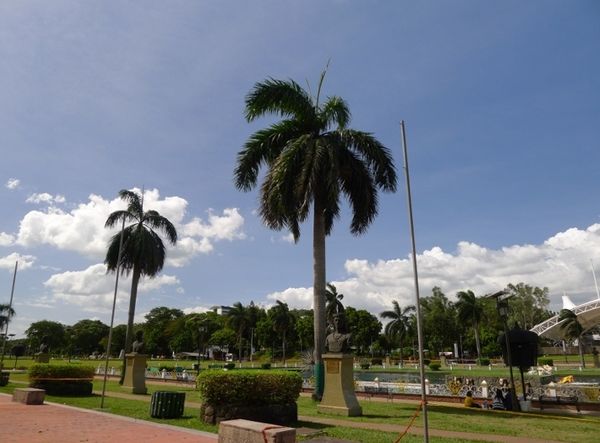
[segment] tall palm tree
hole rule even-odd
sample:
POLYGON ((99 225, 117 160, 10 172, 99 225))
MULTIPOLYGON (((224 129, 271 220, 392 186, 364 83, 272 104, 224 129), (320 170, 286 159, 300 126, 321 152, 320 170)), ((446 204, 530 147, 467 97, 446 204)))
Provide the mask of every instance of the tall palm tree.
POLYGON ((391 339, 397 336, 400 346, 400 363, 403 367, 403 339, 408 330, 412 313, 417 309, 412 304, 404 308, 401 308, 398 302, 396 300, 392 301, 393 309, 384 311, 380 313, 380 317, 391 320, 387 323, 384 329, 384 334, 391 339))
POLYGON ((344 311, 344 307, 341 301, 344 297, 343 294, 337 292, 337 288, 332 283, 327 283, 325 295, 326 299, 326 315, 327 321, 331 327, 333 324, 333 318, 335 314, 344 311))
POLYGON ((286 359, 286 336, 289 329, 292 328, 294 319, 287 304, 277 300, 275 306, 270 311, 274 331, 282 335, 282 342, 283 362, 285 365, 286 359))
POLYGON ((325 296, 326 278, 325 237, 331 233, 333 222, 340 214, 340 199, 344 195, 349 201, 353 214, 350 230, 355 235, 364 233, 378 212, 377 190, 396 191, 396 174, 390 151, 370 134, 347 128, 350 118, 350 111, 345 101, 339 97, 333 96, 320 103, 320 94, 325 75, 325 70, 321 75, 315 98, 292 80, 268 79, 255 85, 246 98, 245 115, 248 122, 270 113, 282 116, 281 120, 251 135, 238 155, 235 173, 235 184, 238 189, 248 191, 256 187, 260 168, 265 165, 267 172, 260 189, 260 213, 264 223, 270 228, 278 230, 285 228, 291 231, 296 242, 300 237, 300 223, 306 221, 312 208, 313 222, 313 270, 314 344, 316 385, 315 394, 319 399, 323 391, 323 365, 322 356, 326 327, 325 296))
POLYGON ((559 314, 559 318, 560 328, 565 335, 565 337, 572 340, 577 339, 581 366, 585 369, 585 362, 583 354, 582 337, 584 330, 584 328, 578 319, 577 314, 568 309, 562 309, 559 314))
MULTIPOLYGON (((120 264, 121 273, 127 275, 132 272, 131 288, 125 344, 125 351, 130 353, 133 340, 133 327, 138 286, 141 276, 153 278, 162 270, 166 254, 165 247, 161 238, 155 230, 160 231, 165 234, 168 241, 174 246, 177 241, 177 233, 175 228, 169 220, 153 210, 144 211, 143 197, 135 192, 127 190, 120 190, 119 197, 127 203, 127 209, 116 211, 110 214, 105 223, 105 228, 112 228, 120 222, 132 222, 123 229, 123 246, 120 264)), ((119 265, 118 261, 121 232, 112 237, 109 243, 104 263, 106 264, 108 272, 114 272, 119 265)))
POLYGON ((241 302, 236 302, 233 306, 229 311, 227 315, 229 327, 235 331, 238 341, 238 356, 240 362, 242 358, 242 344, 243 336, 249 324, 249 313, 247 308, 243 306, 241 302))
POLYGON ((462 323, 467 324, 471 324, 473 328, 476 345, 476 350, 478 359, 481 359, 481 348, 479 332, 479 328, 484 315, 484 308, 482 304, 481 299, 476 297, 472 290, 468 290, 464 291, 461 291, 456 294, 458 299, 455 305, 457 309, 458 320, 462 323))

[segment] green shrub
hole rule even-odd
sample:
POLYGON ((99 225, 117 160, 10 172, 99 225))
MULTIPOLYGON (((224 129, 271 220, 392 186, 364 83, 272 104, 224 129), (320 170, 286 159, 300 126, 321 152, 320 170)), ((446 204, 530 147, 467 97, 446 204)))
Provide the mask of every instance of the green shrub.
POLYGON ((262 363, 261 365, 261 369, 267 370, 271 369, 271 363, 262 363))
POLYGON ((547 365, 549 366, 553 366, 553 359, 551 358, 541 357, 537 359, 537 363, 539 366, 543 366, 547 365))
POLYGON ((426 367, 427 366, 431 363, 431 360, 429 359, 423 359, 423 363, 426 367))
POLYGON ((45 389, 48 394, 55 395, 91 395, 93 387, 92 382, 95 370, 94 367, 88 366, 54 365, 44 364, 34 364, 29 369, 28 373, 30 382, 29 386, 34 388, 45 389))
POLYGON ((224 368, 228 370, 235 369, 235 363, 226 363, 224 366, 224 368))
POLYGON ((233 405, 257 406, 294 403, 299 396, 302 385, 302 378, 299 373, 281 370, 258 371, 254 370, 238 370, 233 372, 213 371, 206 371, 200 374, 197 379, 197 385, 201 396, 206 403, 216 405, 228 404, 233 405))
POLYGON ((223 368, 223 365, 221 364, 209 364, 208 367, 208 369, 216 369, 223 368))
POLYGON ((441 365, 440 363, 431 363, 428 365, 430 369, 434 371, 438 371, 440 369, 441 365))
POLYGON ((490 359, 488 358, 480 358, 479 360, 478 358, 477 364, 481 366, 489 366, 490 364, 490 359))
POLYGON ((361 370, 362 369, 366 370, 370 368, 370 363, 366 362, 364 362, 360 363, 361 370))
POLYGON ((381 366, 382 364, 383 363, 381 358, 372 358, 371 361, 371 365, 376 366, 374 365, 378 365, 381 366))

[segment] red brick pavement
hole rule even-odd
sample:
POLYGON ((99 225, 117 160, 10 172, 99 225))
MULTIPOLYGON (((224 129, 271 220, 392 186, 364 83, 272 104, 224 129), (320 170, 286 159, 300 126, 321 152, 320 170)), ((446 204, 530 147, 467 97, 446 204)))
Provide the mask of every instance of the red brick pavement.
POLYGON ((123 417, 117 415, 54 404, 29 405, 13 402, 10 395, 0 394, 0 443, 110 443, 116 442, 171 443, 187 442, 194 443, 213 443, 218 441, 217 435, 204 432, 123 417))

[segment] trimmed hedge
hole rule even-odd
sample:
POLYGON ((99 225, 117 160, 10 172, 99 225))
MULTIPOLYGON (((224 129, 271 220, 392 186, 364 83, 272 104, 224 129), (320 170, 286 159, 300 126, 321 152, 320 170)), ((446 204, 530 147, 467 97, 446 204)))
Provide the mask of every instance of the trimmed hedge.
POLYGON ((282 370, 252 370, 218 371, 207 370, 197 376, 197 386, 203 401, 199 417, 205 422, 214 424, 224 420, 243 419, 279 424, 288 424, 297 421, 297 408, 296 401, 299 396, 302 385, 302 377, 300 373, 282 370))
POLYGON ((438 371, 440 369, 441 365, 440 363, 431 363, 427 366, 433 371, 438 371))
POLYGON ((553 360, 552 358, 538 357, 537 362, 538 366, 542 366, 546 365, 550 366, 554 366, 553 360))
POLYGON ((48 394, 55 395, 91 395, 93 387, 92 382, 94 376, 95 368, 90 366, 55 365, 43 364, 36 364, 31 366, 28 373, 30 382, 28 386, 40 389, 45 389, 48 394))
POLYGON ((209 404, 252 405, 286 404, 295 402, 299 396, 302 385, 302 378, 299 373, 281 370, 258 371, 254 370, 238 370, 229 372, 208 370, 201 373, 197 379, 197 386, 204 401, 209 404))
POLYGON ((481 357, 483 358, 478 359, 477 364, 481 366, 489 366, 490 364, 490 360, 489 358, 485 358, 481 357))

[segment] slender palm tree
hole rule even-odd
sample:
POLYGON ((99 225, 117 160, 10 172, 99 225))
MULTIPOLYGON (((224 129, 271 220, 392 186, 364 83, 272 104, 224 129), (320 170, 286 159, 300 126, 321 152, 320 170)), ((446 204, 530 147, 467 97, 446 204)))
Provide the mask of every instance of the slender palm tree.
POLYGON ((0 304, 0 333, 7 326, 10 321, 10 320, 15 314, 15 312, 13 308, 8 304, 0 304))
POLYGON ((240 362, 242 358, 242 342, 244 334, 248 327, 249 323, 249 313, 247 308, 243 306, 241 302, 236 302, 227 314, 229 327, 235 331, 238 341, 238 358, 240 362))
MULTIPOLYGON (((127 209, 116 211, 110 214, 105 223, 105 228, 112 228, 120 222, 124 222, 123 237, 123 245, 120 264, 121 273, 127 275, 132 272, 131 288, 125 344, 125 351, 130 353, 133 340, 133 327, 138 286, 141 276, 153 278, 162 270, 166 255, 165 247, 161 238, 155 229, 165 234, 168 241, 174 246, 177 241, 177 231, 171 222, 156 211, 152 210, 144 211, 143 197, 135 192, 127 190, 120 190, 119 197, 127 203, 127 209), (129 221, 133 224, 125 226, 129 221)), ((121 232, 111 237, 104 262, 108 272, 115 272, 119 264, 118 262, 121 232)))
POLYGON ((6 344, 8 340, 7 331, 8 333, 8 325, 11 319, 15 314, 14 309, 8 304, 0 304, 0 331, 3 335, 0 362, 0 371, 3 367, 3 362, 6 349, 6 344))
POLYGON ((341 301, 344 297, 343 294, 337 292, 337 288, 332 283, 327 283, 325 295, 326 299, 326 316, 328 324, 331 326, 333 325, 333 318, 335 314, 340 312, 344 312, 344 307, 341 301))
POLYGON ((584 328, 578 319, 577 314, 568 309, 562 309, 559 314, 559 318, 560 328, 565 335, 565 337, 572 340, 577 339, 581 366, 585 369, 585 362, 583 354, 582 337, 584 330, 584 328))
POLYGON ((458 299, 455 305, 457 309, 458 320, 462 323, 467 324, 471 324, 473 328, 476 345, 476 350, 478 359, 481 359, 481 348, 479 332, 481 321, 483 320, 484 312, 484 308, 482 304, 481 299, 476 297, 472 290, 468 290, 464 291, 461 291, 456 294, 458 299))
POLYGON ((390 319, 390 322, 387 323, 384 329, 384 333, 391 339, 397 336, 400 346, 400 363, 403 367, 403 343, 404 337, 408 330, 412 313, 417 309, 412 304, 404 308, 401 308, 398 302, 395 300, 392 301, 393 309, 381 312, 380 316, 385 319, 390 319))
POLYGON ((277 300, 275 306, 270 311, 274 331, 278 333, 282 336, 282 342, 283 362, 285 365, 286 359, 286 336, 289 329, 292 328, 294 319, 290 312, 287 304, 277 300))
POLYGON ((256 187, 260 168, 265 165, 267 171, 260 189, 260 213, 264 223, 270 228, 278 230, 286 228, 292 233, 295 241, 299 240, 301 223, 306 221, 312 208, 313 224, 313 273, 314 343, 316 384, 315 395, 319 399, 323 391, 323 366, 322 357, 326 325, 325 300, 326 274, 325 239, 331 232, 334 220, 340 215, 340 197, 345 196, 350 204, 353 214, 350 230, 355 235, 364 233, 378 212, 378 190, 396 191, 396 172, 390 152, 371 134, 347 128, 350 120, 350 111, 345 101, 339 97, 333 96, 320 103, 320 95, 326 71, 321 74, 315 98, 292 80, 268 79, 255 85, 246 98, 245 115, 249 122, 268 114, 279 115, 282 119, 265 129, 259 130, 249 137, 244 147, 238 154, 235 172, 235 184, 238 189, 248 191, 256 187))

